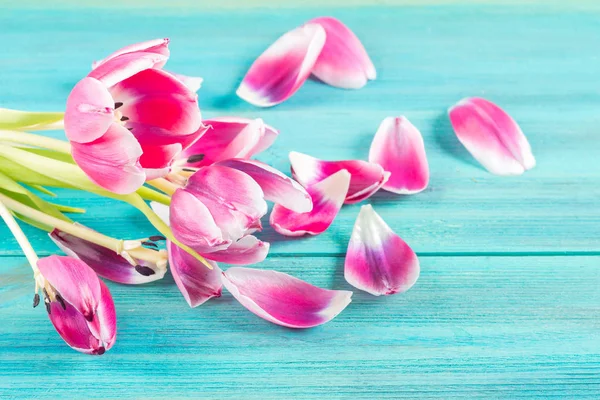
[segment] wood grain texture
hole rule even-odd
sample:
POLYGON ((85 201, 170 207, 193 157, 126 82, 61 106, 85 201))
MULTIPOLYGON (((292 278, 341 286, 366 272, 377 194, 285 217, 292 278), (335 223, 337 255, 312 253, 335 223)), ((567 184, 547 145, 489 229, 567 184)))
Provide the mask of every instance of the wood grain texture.
MULTIPOLYGON (((248 312, 228 294, 193 310, 187 306, 170 278, 146 287, 109 286, 116 300, 119 328, 117 345, 104 357, 90 357, 67 350, 41 310, 31 310, 31 286, 23 258, 2 259, 12 267, 1 270, 0 319, 4 322, 0 339, 0 392, 4 398, 167 398, 263 399, 268 398, 431 398, 467 397, 474 398, 597 398, 600 372, 600 270, 600 257, 422 257, 422 275, 416 286, 404 295, 379 298, 356 292, 347 310, 327 325, 308 330, 293 330, 272 325, 248 312)), ((322 257, 271 257, 259 267, 288 272, 319 286, 349 289, 342 276, 343 258, 322 257)))
MULTIPOLYGON (((226 115, 260 117, 282 131, 274 146, 258 158, 287 172, 287 152, 294 150, 329 159, 366 158, 373 134, 384 117, 405 114, 423 133, 432 175, 430 187, 422 194, 405 198, 381 192, 368 201, 421 256, 422 277, 407 294, 381 299, 357 292, 349 308, 328 325, 301 332, 273 326, 246 311, 228 294, 197 309, 189 309, 170 278, 145 287, 110 286, 116 301, 119 321, 117 346, 101 358, 77 354, 63 344, 42 311, 30 309, 33 283, 24 259, 4 225, 0 229, 0 398, 213 398, 217 399, 318 398, 597 398, 600 389, 600 210, 599 125, 600 15, 596 1, 555 2, 527 1, 525 6, 432 1, 425 6, 352 6, 335 4, 317 9, 292 1, 281 10, 264 1, 236 5, 178 0, 161 7, 155 0, 139 7, 139 0, 85 4, 62 0, 45 5, 27 0, 0 6, 0 107, 61 111, 72 85, 88 72, 91 62, 128 43, 166 36, 172 39, 169 70, 205 78, 199 101, 205 118, 226 115), (336 90, 311 80, 288 102, 268 110, 254 108, 235 97, 234 91, 254 58, 282 33, 318 15, 333 15, 345 21, 361 38, 378 69, 378 80, 359 91, 336 90), (449 127, 445 110, 462 97, 481 95, 500 104, 518 120, 531 142, 539 166, 520 177, 504 178, 488 175, 462 148, 449 127)), ((329 231, 315 238, 286 240, 267 227, 261 237, 272 242, 271 256, 261 267, 280 270, 329 288, 348 289, 341 272, 345 250, 359 206, 345 206, 329 231)), ((148 223, 129 206, 88 195, 60 190, 60 202, 88 208, 88 213, 74 218, 102 232, 121 238, 143 237, 153 232, 148 223)), ((43 232, 26 229, 40 256, 57 252, 43 232)))

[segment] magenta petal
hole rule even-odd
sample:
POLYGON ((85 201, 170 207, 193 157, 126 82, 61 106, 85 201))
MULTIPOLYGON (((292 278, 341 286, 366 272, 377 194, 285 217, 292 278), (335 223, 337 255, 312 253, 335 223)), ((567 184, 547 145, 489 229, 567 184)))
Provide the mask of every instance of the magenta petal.
POLYGON ((63 339, 69 346, 78 351, 89 354, 102 354, 105 349, 100 340, 91 333, 89 325, 83 315, 69 303, 65 303, 65 308, 58 302, 55 301, 50 303, 50 309, 49 317, 56 330, 63 339))
POLYGON ((208 208, 193 194, 183 189, 179 189, 173 194, 169 213, 170 223, 174 236, 180 241, 199 252, 206 252, 219 250, 225 248, 231 244, 231 240, 224 238, 221 229, 217 225, 208 208))
POLYGON ((339 314, 351 301, 352 292, 348 291, 322 289, 292 276, 275 271, 262 270, 240 267, 232 267, 223 273, 223 284, 241 304, 256 315, 273 323, 291 328, 308 328, 320 325, 329 321, 339 314))
POLYGON ((142 52, 135 52, 121 55, 111 59, 99 65, 88 74, 88 77, 94 78, 102 82, 105 86, 109 88, 122 81, 142 71, 152 68, 156 65, 167 61, 168 57, 161 54, 142 52))
POLYGON ((66 136, 71 141, 82 143, 87 143, 95 140, 103 135, 114 121, 114 101, 106 87, 99 81, 93 78, 86 77, 79 81, 72 90, 67 100, 64 122, 66 136))
MULTIPOLYGON (((195 197, 207 207, 215 221, 223 233, 223 239, 235 241, 260 227, 260 218, 267 213, 267 207, 262 189, 249 175, 235 169, 215 165, 201 168, 189 178, 185 191, 192 193, 195 197)), ((171 206, 171 223, 173 228, 173 213, 176 209, 171 206)))
POLYGON ((320 17, 307 22, 318 24, 325 29, 326 40, 322 50, 312 70, 313 75, 329 85, 347 89, 357 89, 363 87, 368 81, 376 79, 376 70, 361 42, 351 30, 340 21, 331 17, 320 17))
POLYGON ((233 243, 226 249, 214 252, 201 254, 206 258, 215 261, 238 265, 247 265, 262 262, 266 257, 270 247, 269 243, 260 241, 254 236, 248 235, 233 243))
POLYGON ((230 159, 222 161, 216 164, 239 170, 249 175, 259 184, 263 191, 265 199, 285 207, 296 212, 308 212, 312 210, 312 201, 310 196, 304 188, 300 184, 268 165, 255 160, 230 159))
POLYGON ((222 289, 221 276, 221 272, 216 263, 209 261, 213 269, 208 269, 205 265, 189 254, 168 240, 167 245, 171 272, 177 285, 190 307, 197 307, 213 297, 220 297, 222 289))
POLYGON ((139 52, 148 53, 152 53, 164 56, 164 60, 152 66, 155 68, 161 68, 168 58, 170 53, 168 48, 169 40, 168 38, 160 38, 126 46, 120 49, 101 60, 93 63, 92 68, 96 68, 100 65, 106 62, 124 54, 139 52))
POLYGON ((111 250, 67 233, 54 229, 49 235, 56 245, 69 256, 77 258, 83 261, 96 272, 99 276, 119 283, 130 284, 141 284, 151 282, 163 278, 166 271, 165 266, 152 265, 148 263, 138 262, 138 264, 147 267, 143 269, 144 274, 140 273, 127 259, 111 250))
POLYGON ((371 205, 364 205, 361 209, 356 221, 348 247, 345 263, 345 279, 353 286, 376 296, 393 294, 406 291, 412 287, 418 279, 420 270, 419 262, 415 253, 399 236, 395 234, 377 213, 373 209, 371 205))
POLYGON ((93 142, 82 144, 72 141, 72 155, 74 160, 90 179, 103 188, 118 194, 128 194, 133 192, 143 185, 146 178, 145 174, 139 163, 139 159, 142 154, 140 145, 133 135, 125 128, 119 124, 113 123, 105 134, 93 142))
POLYGON ((310 186, 343 169, 347 170, 351 176, 350 186, 345 200, 345 204, 351 204, 359 202, 369 197, 382 187, 388 180, 390 173, 384 170, 380 165, 361 160, 329 161, 323 161, 305 154, 291 151, 289 155, 293 177, 305 187, 310 186))
POLYGON ((203 154, 202 160, 186 164, 189 166, 198 167, 210 165, 216 162, 232 158, 249 158, 263 151, 272 145, 278 134, 277 130, 267 125, 260 119, 253 120, 235 117, 223 117, 202 121, 206 126, 210 127, 196 142, 185 150, 181 155, 182 159, 203 154))
POLYGON ((325 231, 331 224, 341 208, 347 193, 351 177, 347 170, 342 170, 337 172, 325 179, 307 188, 308 193, 312 196, 313 208, 310 212, 302 213, 297 213, 277 204, 274 206, 270 216, 270 223, 273 228, 282 235, 291 236, 300 236, 306 234, 316 235, 325 231))
POLYGON ((325 42, 325 31, 319 24, 307 24, 288 32, 282 36, 266 50, 259 57, 250 68, 237 91, 238 96, 250 103, 262 107, 269 107, 283 102, 295 93, 309 76, 325 42))
POLYGON ((449 109, 449 117, 458 139, 477 160, 490 172, 497 175, 519 175, 535 166, 536 162, 529 143, 517 123, 504 111, 493 103, 481 98, 465 98, 449 109))
POLYGON ((369 154, 369 161, 380 165, 391 174, 387 182, 383 185, 383 189, 400 194, 411 194, 420 192, 427 187, 429 180, 429 169, 422 136, 418 129, 411 124, 409 120, 404 117, 387 117, 381 124, 372 142, 369 154))
POLYGON ((94 271, 82 261, 71 257, 59 256, 54 255, 38 260, 37 266, 44 277, 60 294, 66 301, 72 305, 90 321, 98 307, 101 291, 100 281, 94 271))

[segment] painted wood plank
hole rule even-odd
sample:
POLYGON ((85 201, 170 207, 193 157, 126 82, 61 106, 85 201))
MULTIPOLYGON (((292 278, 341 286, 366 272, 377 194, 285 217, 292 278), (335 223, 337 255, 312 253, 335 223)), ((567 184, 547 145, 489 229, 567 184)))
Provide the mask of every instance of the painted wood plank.
MULTIPOLYGON (((5 398, 184 398, 255 399, 294 398, 598 398, 600 370, 600 257, 421 257, 422 275, 416 286, 405 294, 382 299, 356 292, 349 307, 329 324, 309 330, 292 330, 269 324, 244 309, 229 294, 195 309, 189 309, 170 278, 149 286, 133 287, 110 284, 118 312, 118 338, 116 346, 102 358, 82 355, 69 350, 53 330, 42 309, 31 310, 32 283, 24 258, 2 257, 0 272, 0 318, 3 322, 0 338, 0 397, 5 398)), ((287 272, 323 287, 349 289, 342 276, 342 257, 272 257, 259 267, 287 272)))
MULTIPOLYGON (((420 195, 405 198, 380 192, 371 201, 384 218, 420 253, 599 252, 600 170, 597 165, 600 90, 596 77, 600 67, 598 13, 593 11, 561 10, 539 6, 460 5, 456 6, 258 10, 222 12, 190 8, 183 12, 135 8, 126 12, 111 9, 42 11, 12 9, 0 15, 5 50, 0 55, 0 85, 4 94, 2 106, 29 109, 60 110, 73 84, 88 71, 90 62, 129 42, 162 36, 172 37, 170 70, 203 76, 206 82, 200 92, 200 103, 206 117, 228 114, 262 118, 282 131, 275 145, 260 158, 287 172, 287 153, 293 149, 329 159, 364 158, 379 122, 388 115, 406 114, 423 132, 432 173, 430 188, 420 195), (236 98, 233 92, 252 60, 278 35, 312 17, 323 13, 338 16, 349 24, 363 40, 379 70, 379 79, 359 91, 337 90, 310 80, 291 100, 273 109, 257 109, 236 98), (463 96, 484 95, 506 108, 520 123, 530 138, 539 166, 521 177, 507 178, 493 177, 476 164, 456 140, 445 117, 445 109, 463 96)), ((86 195, 66 194, 65 203, 91 208, 80 221, 106 233, 127 238, 147 235, 153 230, 128 207, 86 195)), ((345 207, 332 229, 318 238, 284 242, 267 227, 264 238, 274 242, 273 254, 315 253, 342 254, 359 207, 345 207)), ((34 244, 43 254, 56 251, 40 232, 32 233, 34 244)), ((8 238, 2 252, 13 255, 19 254, 14 242, 8 238)), ((0 226, 0 236, 8 236, 5 228, 0 226)))

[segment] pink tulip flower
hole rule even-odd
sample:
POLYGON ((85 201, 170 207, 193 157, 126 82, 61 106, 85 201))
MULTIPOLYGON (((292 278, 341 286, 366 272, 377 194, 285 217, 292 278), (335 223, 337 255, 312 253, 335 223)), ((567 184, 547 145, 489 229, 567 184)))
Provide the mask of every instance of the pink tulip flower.
POLYGON ((110 191, 120 194, 131 193, 138 189, 145 181, 166 175, 174 158, 201 136, 204 132, 196 94, 176 77, 160 68, 168 59, 165 42, 157 46, 118 52, 101 61, 87 76, 77 83, 68 97, 64 122, 66 134, 72 145, 72 157, 93 182, 110 191))
POLYGON ((68 345, 78 351, 89 354, 101 355, 113 346, 116 338, 116 316, 114 304, 110 292, 106 286, 89 266, 81 260, 64 256, 50 256, 37 261, 39 270, 51 288, 45 291, 46 297, 45 301, 50 320, 59 334, 68 345))

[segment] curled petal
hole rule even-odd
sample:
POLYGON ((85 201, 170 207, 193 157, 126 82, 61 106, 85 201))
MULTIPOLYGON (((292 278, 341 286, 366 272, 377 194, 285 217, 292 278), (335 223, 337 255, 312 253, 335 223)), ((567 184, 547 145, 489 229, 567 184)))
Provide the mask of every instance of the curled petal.
POLYGON ((427 187, 429 179, 429 169, 425 151, 423 139, 419 130, 404 117, 387 117, 381 124, 372 142, 369 154, 369 161, 380 165, 391 174, 387 182, 383 185, 383 189, 400 194, 411 194, 420 192, 427 187))
POLYGON ((63 339, 69 346, 78 351, 89 354, 103 354, 105 349, 100 340, 92 334, 88 323, 82 314, 69 303, 65 303, 65 308, 58 302, 54 301, 50 303, 50 310, 49 317, 56 330, 63 339))
POLYGON ((226 249, 214 252, 201 254, 205 257, 211 260, 230 264, 243 265, 255 264, 263 261, 266 257, 270 247, 269 243, 260 241, 254 236, 248 235, 233 243, 226 249))
POLYGON ((384 170, 380 165, 361 160, 329 161, 323 161, 305 154, 294 152, 290 152, 289 156, 291 164, 293 177, 305 187, 312 185, 343 169, 347 170, 351 176, 350 186, 345 201, 346 204, 351 204, 359 202, 369 197, 382 187, 388 180, 390 173, 384 170))
POLYGON ((415 253, 399 236, 395 234, 377 213, 373 209, 371 205, 364 205, 361 209, 355 224, 349 244, 345 262, 345 278, 352 286, 376 296, 383 295, 388 295, 405 291, 411 288, 418 279, 420 270, 419 262, 415 253))
POLYGON ((262 107, 268 107, 281 103, 294 94, 308 77, 325 43, 325 31, 319 24, 307 24, 286 33, 261 54, 257 60, 253 63, 237 91, 238 96, 250 103, 262 107))
POLYGON ((53 255, 38 260, 37 266, 44 277, 59 293, 65 301, 69 303, 89 321, 93 319, 99 304, 101 295, 101 290, 100 281, 94 271, 82 261, 78 259, 70 257, 53 255))
POLYGON ((185 159, 189 157, 203 155, 201 161, 187 162, 188 166, 196 167, 207 166, 219 161, 234 158, 249 158, 263 151, 272 145, 278 134, 277 130, 265 124, 262 119, 250 119, 234 117, 222 117, 203 121, 204 125, 210 128, 192 145, 182 153, 181 158, 185 159))
POLYGON ((302 186, 292 179, 266 164, 255 160, 230 159, 222 161, 216 164, 239 170, 249 175, 259 184, 263 191, 265 199, 273 202, 293 211, 301 213, 312 211, 312 201, 310 196, 302 186))
POLYGON ((292 276, 275 271, 262 270, 240 267, 232 267, 223 273, 223 284, 241 304, 256 315, 273 323, 291 328, 308 328, 320 325, 329 321, 339 314, 351 301, 352 292, 348 291, 322 289, 292 276))
MULTIPOLYGON (((249 175, 234 169, 215 165, 201 168, 189 178, 185 190, 191 193, 208 208, 217 225, 223 233, 223 239, 235 241, 260 227, 260 218, 267 213, 267 207, 262 189, 249 175)), ((171 214, 175 211, 172 205, 171 214)), ((171 222, 173 227, 173 216, 171 222)))
POLYGON ((214 251, 226 248, 231 244, 231 240, 224 238, 221 229, 217 225, 208 208, 193 194, 183 189, 179 189, 173 194, 170 209, 170 225, 176 239, 189 246, 201 253, 214 251))
POLYGON ((493 103, 481 98, 465 98, 449 109, 449 117, 458 139, 477 160, 490 172, 497 175, 519 175, 535 166, 536 162, 529 143, 517 123, 504 111, 493 103))
POLYGON ((93 69, 106 62, 124 54, 135 53, 135 52, 152 53, 164 56, 164 59, 153 66, 153 68, 162 68, 168 58, 170 53, 168 48, 169 40, 168 38, 160 38, 126 46, 120 49, 103 59, 93 63, 92 66, 93 69))
POLYGON ((123 103, 119 111, 124 116, 137 123, 160 128, 169 131, 172 136, 192 134, 202 126, 201 116, 197 101, 197 95, 189 90, 186 86, 171 74, 165 71, 156 69, 146 69, 120 82, 109 90, 115 101, 123 103))
POLYGON ((139 163, 139 159, 142 154, 142 150, 139 143, 131 133, 121 125, 113 123, 105 134, 93 142, 82 144, 72 141, 72 155, 74 160, 93 182, 110 191, 120 194, 128 194, 133 192, 143 185, 146 178, 145 174, 139 163))
POLYGON ((329 85, 347 89, 357 89, 363 87, 368 81, 376 79, 376 70, 361 42, 351 30, 340 21, 331 17, 319 17, 308 22, 318 24, 324 28, 326 35, 326 40, 322 50, 312 70, 313 75, 329 85))
POLYGON ((82 143, 87 143, 95 140, 103 135, 114 121, 114 101, 106 87, 96 79, 87 77, 79 81, 72 90, 67 100, 66 109, 64 118, 65 132, 67 138, 71 141, 82 143))
POLYGON ((161 54, 142 52, 135 52, 121 55, 111 59, 99 65, 87 75, 102 82, 105 86, 109 88, 122 81, 140 72, 154 67, 154 66, 167 61, 168 57, 161 54))
POLYGON ((321 181, 307 188, 308 193, 312 196, 313 208, 310 212, 302 213, 297 213, 277 204, 274 206, 270 216, 270 223, 273 228, 282 235, 291 236, 300 236, 306 234, 316 235, 325 231, 331 224, 338 213, 343 203, 347 193, 351 178, 349 172, 345 170, 341 170, 321 181))
POLYGON ((168 240, 167 245, 169 256, 169 262, 172 274, 177 285, 190 307, 196 307, 201 304, 214 297, 220 297, 222 292, 221 271, 215 262, 207 261, 212 265, 213 269, 209 269, 202 263, 188 253, 168 240))
POLYGON ((54 229, 49 235, 56 245, 69 256, 77 258, 83 261, 96 272, 99 276, 119 283, 128 284, 141 284, 151 282, 163 278, 166 272, 166 265, 159 265, 142 262, 137 262, 142 268, 137 268, 125 258, 111 250, 62 231, 54 229))

